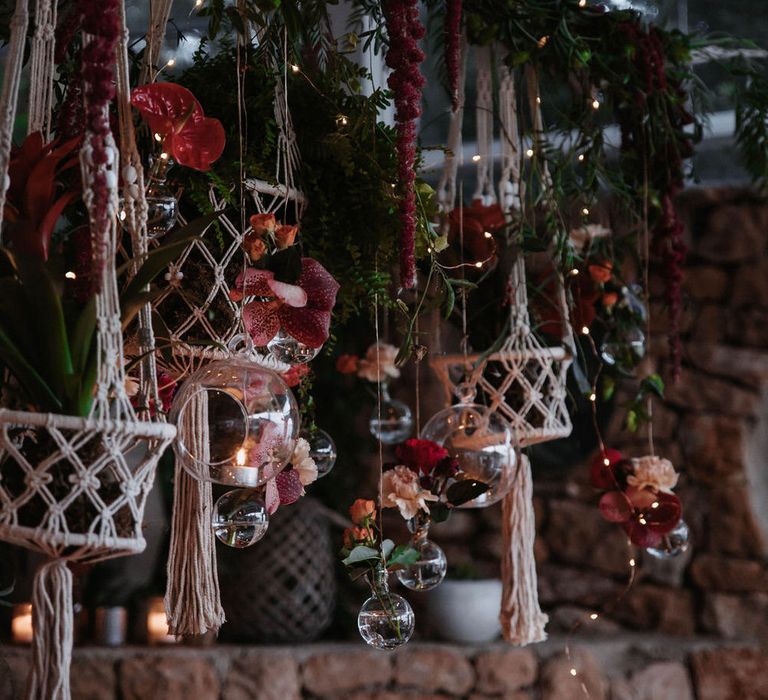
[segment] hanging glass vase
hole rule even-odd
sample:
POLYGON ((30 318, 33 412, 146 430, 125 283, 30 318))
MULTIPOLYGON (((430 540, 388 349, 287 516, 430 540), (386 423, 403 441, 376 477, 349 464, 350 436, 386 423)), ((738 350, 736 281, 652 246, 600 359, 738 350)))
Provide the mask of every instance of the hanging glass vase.
POLYGON ((301 437, 307 440, 310 448, 309 456, 313 459, 317 468, 317 479, 326 476, 334 467, 337 457, 336 445, 331 436, 325 431, 316 427, 314 430, 306 430, 301 433, 301 437))
POLYGON ((235 357, 209 363, 188 377, 175 397, 169 416, 179 428, 174 448, 183 467, 196 478, 234 486, 254 488, 277 476, 291 458, 300 429, 299 410, 292 392, 278 374, 244 357, 235 357))
POLYGON ((236 489, 225 493, 215 502, 212 525, 215 535, 219 541, 228 546, 239 549, 251 546, 264 537, 267 531, 269 523, 269 517, 263 497, 257 491, 250 489, 236 489))
POLYGON ((411 435, 414 423, 411 409, 404 403, 390 396, 388 383, 383 381, 380 385, 380 404, 375 405, 369 424, 369 428, 372 435, 386 445, 393 445, 401 443, 411 435))
POLYGON ((659 559, 669 559, 678 556, 683 553, 688 549, 690 542, 690 532, 687 523, 681 518, 675 528, 662 536, 661 541, 657 546, 646 548, 646 552, 653 557, 659 559))
POLYGON ((389 590, 387 569, 380 565, 369 578, 372 594, 362 606, 358 616, 358 628, 362 637, 367 644, 378 649, 389 650, 399 647, 408 642, 414 630, 415 620, 413 611, 407 600, 389 590))
POLYGON ((311 347, 303 343, 281 329, 267 344, 267 349, 272 356, 279 361, 291 365, 308 363, 317 356, 322 347, 311 347))
POLYGON ((166 235, 176 223, 178 214, 178 202, 168 186, 166 180, 166 174, 171 161, 165 152, 154 161, 146 190, 147 214, 147 234, 149 238, 159 238, 166 235))
POLYGON ((441 583, 445 576, 447 568, 447 559, 442 549, 435 543, 428 539, 429 528, 431 523, 429 516, 420 510, 416 516, 408 521, 408 527, 412 535, 410 546, 419 553, 419 559, 412 564, 396 571, 396 576, 400 583, 410 590, 419 591, 425 591, 433 589, 441 583))

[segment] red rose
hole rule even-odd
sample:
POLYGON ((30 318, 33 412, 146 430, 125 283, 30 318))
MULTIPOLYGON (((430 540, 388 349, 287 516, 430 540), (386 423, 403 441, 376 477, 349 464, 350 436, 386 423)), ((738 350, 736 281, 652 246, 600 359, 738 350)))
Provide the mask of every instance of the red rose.
POLYGON ((425 475, 431 474, 442 461, 448 457, 448 452, 445 448, 430 440, 409 439, 404 443, 396 448, 396 454, 399 462, 414 471, 420 472, 425 475))

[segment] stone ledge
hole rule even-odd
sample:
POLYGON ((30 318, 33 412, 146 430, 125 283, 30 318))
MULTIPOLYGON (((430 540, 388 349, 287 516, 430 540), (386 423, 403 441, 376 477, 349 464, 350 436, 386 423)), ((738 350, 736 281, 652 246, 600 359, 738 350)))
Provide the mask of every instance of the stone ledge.
MULTIPOLYGON (((565 656, 566 638, 558 636, 526 649, 516 649, 502 643, 472 646, 415 642, 392 653, 374 651, 358 643, 323 643, 293 646, 246 646, 216 645, 208 647, 77 647, 73 653, 72 700, 112 700, 132 698, 161 697, 165 700, 276 700, 446 700, 492 698, 530 699, 533 693, 545 700, 562 700, 577 697, 583 682, 593 698, 661 700, 702 698, 700 683, 709 683, 713 674, 724 674, 723 687, 739 687, 740 700, 757 700, 768 685, 768 651, 747 643, 702 637, 676 638, 646 634, 622 634, 606 639, 593 639, 577 634, 571 639, 571 658, 565 656)), ((0 700, 19 697, 29 665, 30 648, 0 645, 0 669, 7 664, 11 677, 0 682, 0 700)), ((709 691, 708 700, 720 700, 709 691)))

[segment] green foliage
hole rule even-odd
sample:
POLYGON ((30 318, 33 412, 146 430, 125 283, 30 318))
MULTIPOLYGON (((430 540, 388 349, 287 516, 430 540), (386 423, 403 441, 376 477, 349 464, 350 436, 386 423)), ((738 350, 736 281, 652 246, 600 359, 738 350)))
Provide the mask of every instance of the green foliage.
POLYGON ((747 68, 736 71, 744 76, 747 82, 744 90, 739 96, 736 112, 736 132, 737 140, 744 163, 754 181, 764 187, 768 186, 768 79, 765 72, 766 66, 761 64, 760 69, 747 68))

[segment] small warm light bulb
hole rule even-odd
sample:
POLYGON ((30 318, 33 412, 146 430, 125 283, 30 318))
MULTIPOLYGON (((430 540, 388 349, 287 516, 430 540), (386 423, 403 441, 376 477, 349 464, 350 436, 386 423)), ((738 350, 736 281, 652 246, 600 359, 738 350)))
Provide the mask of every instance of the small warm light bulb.
POLYGON ((202 6, 204 0, 195 0, 195 7, 199 7, 202 6))
POLYGON ((600 105, 600 103, 598 99, 596 97, 592 102, 592 108, 595 110, 599 109, 600 105))
POLYGON ((586 6, 587 2, 587 0, 579 0, 578 5, 583 8, 584 7, 586 6))
POLYGON ((154 139, 159 142, 163 141, 162 140, 162 136, 158 133, 155 133, 154 135, 154 139))
POLYGON ((127 214, 125 210, 124 209, 119 212, 119 217, 120 221, 125 221, 126 217, 127 219, 127 214))
POLYGON ((581 329, 581 333, 584 335, 589 335, 590 331, 588 327, 587 326, 583 326, 581 329))
POLYGON ((476 154, 472 156, 473 163, 474 162, 478 162, 481 160, 481 156, 478 154, 476 154))
POLYGON ((595 620, 598 618, 598 614, 597 613, 593 613, 589 616, 591 620, 595 620))
POLYGON ((609 465, 610 467, 610 461, 608 458, 604 458, 603 461, 604 466, 608 467, 609 465))
POLYGON ((647 522, 645 518, 641 516, 639 519, 639 523, 646 526, 647 522))
POLYGON ((166 64, 167 67, 174 67, 176 62, 175 58, 172 58, 168 60, 166 64))
POLYGON ((571 270, 569 274, 572 276, 576 276, 579 274, 579 270, 575 268, 571 270))
POLYGON ((539 48, 544 48, 548 42, 549 38, 549 36, 545 35, 546 36, 542 36, 538 41, 537 44, 539 48))
POLYGON ((651 508, 655 509, 659 507, 660 505, 658 501, 654 501, 651 505, 651 508))
POLYGON ((299 66, 295 64, 291 64, 291 66, 290 66, 293 73, 299 73, 300 71, 300 70, 299 66))
POLYGON ((570 675, 574 677, 577 675, 577 671, 575 668, 571 668, 569 672, 570 672, 570 675))
POLYGON ((595 393, 593 393, 589 395, 589 399, 591 402, 595 402, 597 397, 595 393))
POLYGON ((77 277, 75 272, 73 271, 68 271, 64 274, 67 279, 72 279, 73 281, 77 277))
POLYGON ((483 264, 483 262, 481 261, 479 261, 475 263, 475 267, 479 269, 480 268, 482 268, 483 264))
POLYGON ((584 154, 579 154, 577 159, 581 162, 584 161, 585 157, 584 154))
POLYGON ((534 153, 533 149, 530 148, 526 150, 526 156, 530 158, 533 157, 534 153))
POLYGON ((491 232, 487 231, 484 232, 484 237, 487 239, 491 239, 493 236, 491 232))
POLYGON ((541 100, 540 96, 537 96, 536 98, 536 102, 537 104, 541 104, 541 100))
POLYGON ((635 567, 636 563, 634 558, 631 558, 629 561, 630 568, 631 567, 635 567))
POLYGON ((583 207, 585 208, 582 208, 582 214, 585 216, 589 215, 590 212, 588 208, 587 207, 583 207))
POLYGON ((167 152, 163 152, 159 155, 162 160, 166 160, 170 157, 169 156, 167 152))
POLYGON ((237 450, 235 461, 237 466, 244 466, 246 462, 246 450, 242 447, 237 450))
POLYGON ((430 247, 428 247, 427 250, 428 253, 432 253, 432 248, 430 247))

